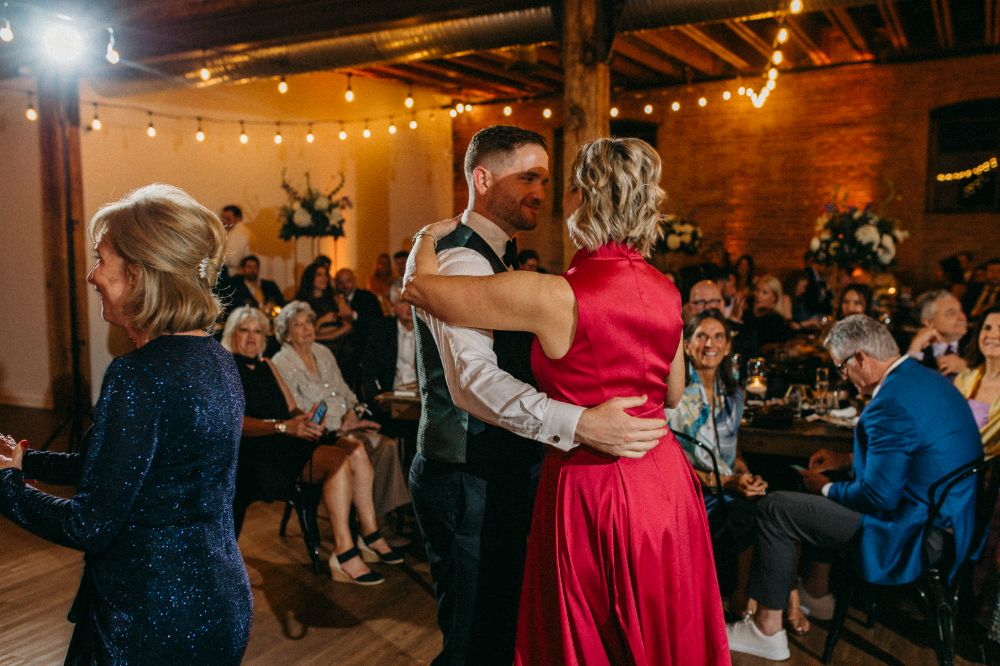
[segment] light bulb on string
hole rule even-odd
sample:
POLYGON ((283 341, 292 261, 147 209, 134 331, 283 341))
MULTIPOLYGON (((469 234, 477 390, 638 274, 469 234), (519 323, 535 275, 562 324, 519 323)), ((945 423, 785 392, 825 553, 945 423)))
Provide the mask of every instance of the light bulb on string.
POLYGON ((202 127, 202 121, 201 117, 197 117, 197 131, 195 137, 197 142, 201 143, 205 141, 205 134, 202 127))
POLYGON ((390 120, 390 123, 388 127, 388 133, 391 135, 395 135, 397 131, 397 128, 393 120, 390 120))
POLYGON ((769 79, 765 86, 765 89, 769 91, 773 90, 776 86, 776 81, 773 79, 769 79))
POLYGON ((105 57, 110 64, 117 64, 120 60, 120 53, 116 50, 114 32, 111 27, 107 28, 109 35, 109 40, 107 46, 105 57))
POLYGON ((619 107, 611 107, 609 111, 611 117, 613 118, 617 118, 620 112, 618 108, 619 107))
POLYGON ((148 112, 148 124, 147 128, 146 133, 149 138, 156 138, 157 132, 153 120, 153 116, 152 112, 148 112))
POLYGON ((207 61, 205 56, 205 52, 206 51, 202 50, 202 66, 199 73, 200 77, 203 81, 208 81, 211 77, 211 73, 207 66, 207 61))
POLYGON ((783 62, 784 58, 783 54, 781 50, 775 50, 772 54, 771 58, 771 62, 775 65, 779 65, 783 62))
POLYGON ((465 111, 471 113, 473 109, 473 105, 469 103, 466 103, 465 106, 465 111))
POLYGON ((412 82, 408 82, 407 96, 404 100, 404 106, 408 109, 412 109, 414 105, 414 101, 412 93, 412 82))
POLYGON ((274 138, 274 143, 280 145, 283 141, 283 137, 281 132, 280 123, 276 123, 276 132, 274 138))
POLYGON ((348 135, 343 125, 343 123, 341 123, 340 128, 340 130, 338 134, 338 137, 341 141, 345 141, 347 139, 348 135))
POLYGON ((505 117, 508 117, 512 115, 513 110, 511 106, 510 105, 506 105, 505 107, 504 105, 502 112, 505 117))
POLYGON ((789 7, 789 11, 793 14, 798 14, 802 12, 804 7, 803 0, 791 0, 789 7))
POLYGON ((32 97, 29 94, 29 101, 25 111, 25 118, 32 122, 37 121, 39 117, 37 110, 35 109, 32 97))
POLYGON ((309 123, 307 132, 306 137, 306 142, 310 144, 314 143, 315 137, 313 130, 313 124, 309 123))
POLYGON ((772 81, 777 79, 779 74, 779 70, 775 67, 771 67, 767 73, 768 79, 772 80, 772 81))
POLYGON ((738 89, 737 92, 739 96, 744 96, 746 92, 746 87, 741 85, 738 89))
POLYGON ((465 110, 464 104, 462 102, 458 102, 455 106, 455 110, 459 113, 463 113, 465 110))
POLYGON ((279 94, 286 94, 289 88, 288 84, 284 75, 280 77, 279 83, 277 87, 279 94))
POLYGON ((363 138, 368 139, 370 138, 372 134, 371 131, 368 126, 368 119, 365 119, 365 125, 364 129, 362 133, 363 138))
POLYGON ((542 114, 545 119, 550 119, 552 116, 552 110, 547 107, 543 109, 542 114))
POLYGON ((652 104, 646 104, 643 109, 644 111, 647 115, 652 114, 652 113, 654 109, 652 104))
POLYGON ((99 131, 103 126, 98 114, 98 105, 95 103, 93 106, 93 116, 90 125, 90 129, 94 131, 99 131))
POLYGON ((732 96, 730 91, 729 90, 725 90, 724 92, 723 90, 722 96, 724 101, 728 101, 730 100, 732 96))
POLYGON ((4 42, 11 42, 14 38, 14 34, 12 30, 11 26, 8 20, 3 19, 3 27, 0 27, 0 39, 4 42))
POLYGON ((354 101, 355 97, 352 87, 352 74, 348 73, 347 76, 347 86, 344 95, 345 100, 350 103, 354 101))
POLYGON ((681 106, 679 102, 678 101, 674 101, 671 105, 671 107, 672 111, 676 112, 680 110, 681 106))
POLYGON ((787 42, 789 37, 789 33, 787 28, 781 27, 778 32, 776 38, 778 44, 783 44, 787 42))
POLYGON ((451 118, 456 118, 458 114, 457 110, 453 108, 449 110, 449 114, 451 118))
POLYGON ((240 120, 240 134, 239 139, 241 143, 245 145, 249 142, 249 137, 245 130, 244 121, 240 120))
POLYGON ((698 100, 698 104, 700 107, 704 107, 707 105, 708 101, 706 97, 700 97, 698 100))
POLYGON ((417 121, 415 117, 415 114, 411 114, 411 119, 409 122, 409 127, 412 131, 413 130, 417 129, 418 125, 417 121))

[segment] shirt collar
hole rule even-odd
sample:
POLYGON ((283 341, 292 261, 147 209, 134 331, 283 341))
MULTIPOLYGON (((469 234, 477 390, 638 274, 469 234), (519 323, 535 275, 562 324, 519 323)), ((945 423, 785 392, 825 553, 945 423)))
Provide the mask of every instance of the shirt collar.
POLYGON ((462 223, 468 226, 485 240, 498 257, 503 257, 506 249, 506 244, 510 237, 497 225, 493 222, 480 214, 475 212, 470 209, 466 209, 463 213, 462 218, 462 223))
POLYGON ((889 375, 891 373, 906 360, 910 357, 904 353, 891 365, 886 370, 872 394, 873 400, 889 375))

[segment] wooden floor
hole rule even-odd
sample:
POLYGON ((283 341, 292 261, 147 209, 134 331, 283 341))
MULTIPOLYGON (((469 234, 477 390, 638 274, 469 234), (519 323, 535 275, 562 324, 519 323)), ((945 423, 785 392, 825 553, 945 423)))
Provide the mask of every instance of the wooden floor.
MULTIPOLYGON (((293 519, 286 539, 277 536, 281 505, 254 504, 248 512, 240 542, 254 593, 254 622, 246 657, 247 664, 284 664, 427 664, 440 648, 429 575, 421 544, 416 542, 405 548, 407 563, 399 567, 375 565, 388 578, 385 584, 371 588, 333 582, 313 574, 293 519)), ((81 554, 40 540, 0 517, 0 665, 61 663, 72 628, 65 620, 80 574, 81 554)), ((881 664, 908 666, 936 663, 926 624, 901 621, 891 627, 881 624, 868 631, 858 622, 848 620, 833 663, 863 666, 881 664)), ((48 412, 0 407, 0 430, 41 442, 60 420, 48 412)), ((818 665, 826 632, 823 623, 817 623, 807 636, 792 638, 792 659, 784 664, 818 665)), ((735 666, 753 666, 772 663, 744 655, 734 655, 735 666)), ((975 663, 959 658, 957 665, 975 663)))

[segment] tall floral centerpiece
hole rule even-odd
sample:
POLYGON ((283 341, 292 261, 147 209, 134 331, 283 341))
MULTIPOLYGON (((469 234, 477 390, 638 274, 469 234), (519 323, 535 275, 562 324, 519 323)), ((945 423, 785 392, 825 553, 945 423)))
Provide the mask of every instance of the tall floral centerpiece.
POLYGON ((699 226, 694 222, 673 214, 664 215, 660 223, 661 234, 655 245, 655 252, 660 253, 681 253, 689 255, 697 254, 702 236, 699 226))
POLYGON ((894 265, 898 245, 908 237, 909 233, 901 228, 897 220, 881 216, 875 213, 870 203, 863 208, 843 207, 835 202, 828 205, 816 221, 815 236, 811 239, 808 253, 810 259, 824 265, 838 267, 849 272, 857 267, 875 273, 886 271, 894 265))
POLYGON ((316 189, 311 184, 309 172, 305 173, 306 189, 301 192, 288 182, 283 171, 282 176, 282 188, 287 196, 287 203, 280 208, 280 214, 283 221, 279 234, 282 240, 305 237, 317 238, 327 236, 337 239, 344 236, 344 228, 345 220, 343 211, 354 206, 347 196, 337 196, 344 187, 345 178, 341 173, 339 183, 326 193, 316 189))

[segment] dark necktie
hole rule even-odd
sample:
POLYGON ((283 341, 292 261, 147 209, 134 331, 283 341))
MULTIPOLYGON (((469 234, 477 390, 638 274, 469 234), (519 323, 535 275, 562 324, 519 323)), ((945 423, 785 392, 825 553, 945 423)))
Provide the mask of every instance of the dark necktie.
POLYGON ((505 265, 516 270, 519 266, 519 263, 517 259, 518 254, 516 240, 512 238, 506 242, 505 251, 502 260, 505 265))

